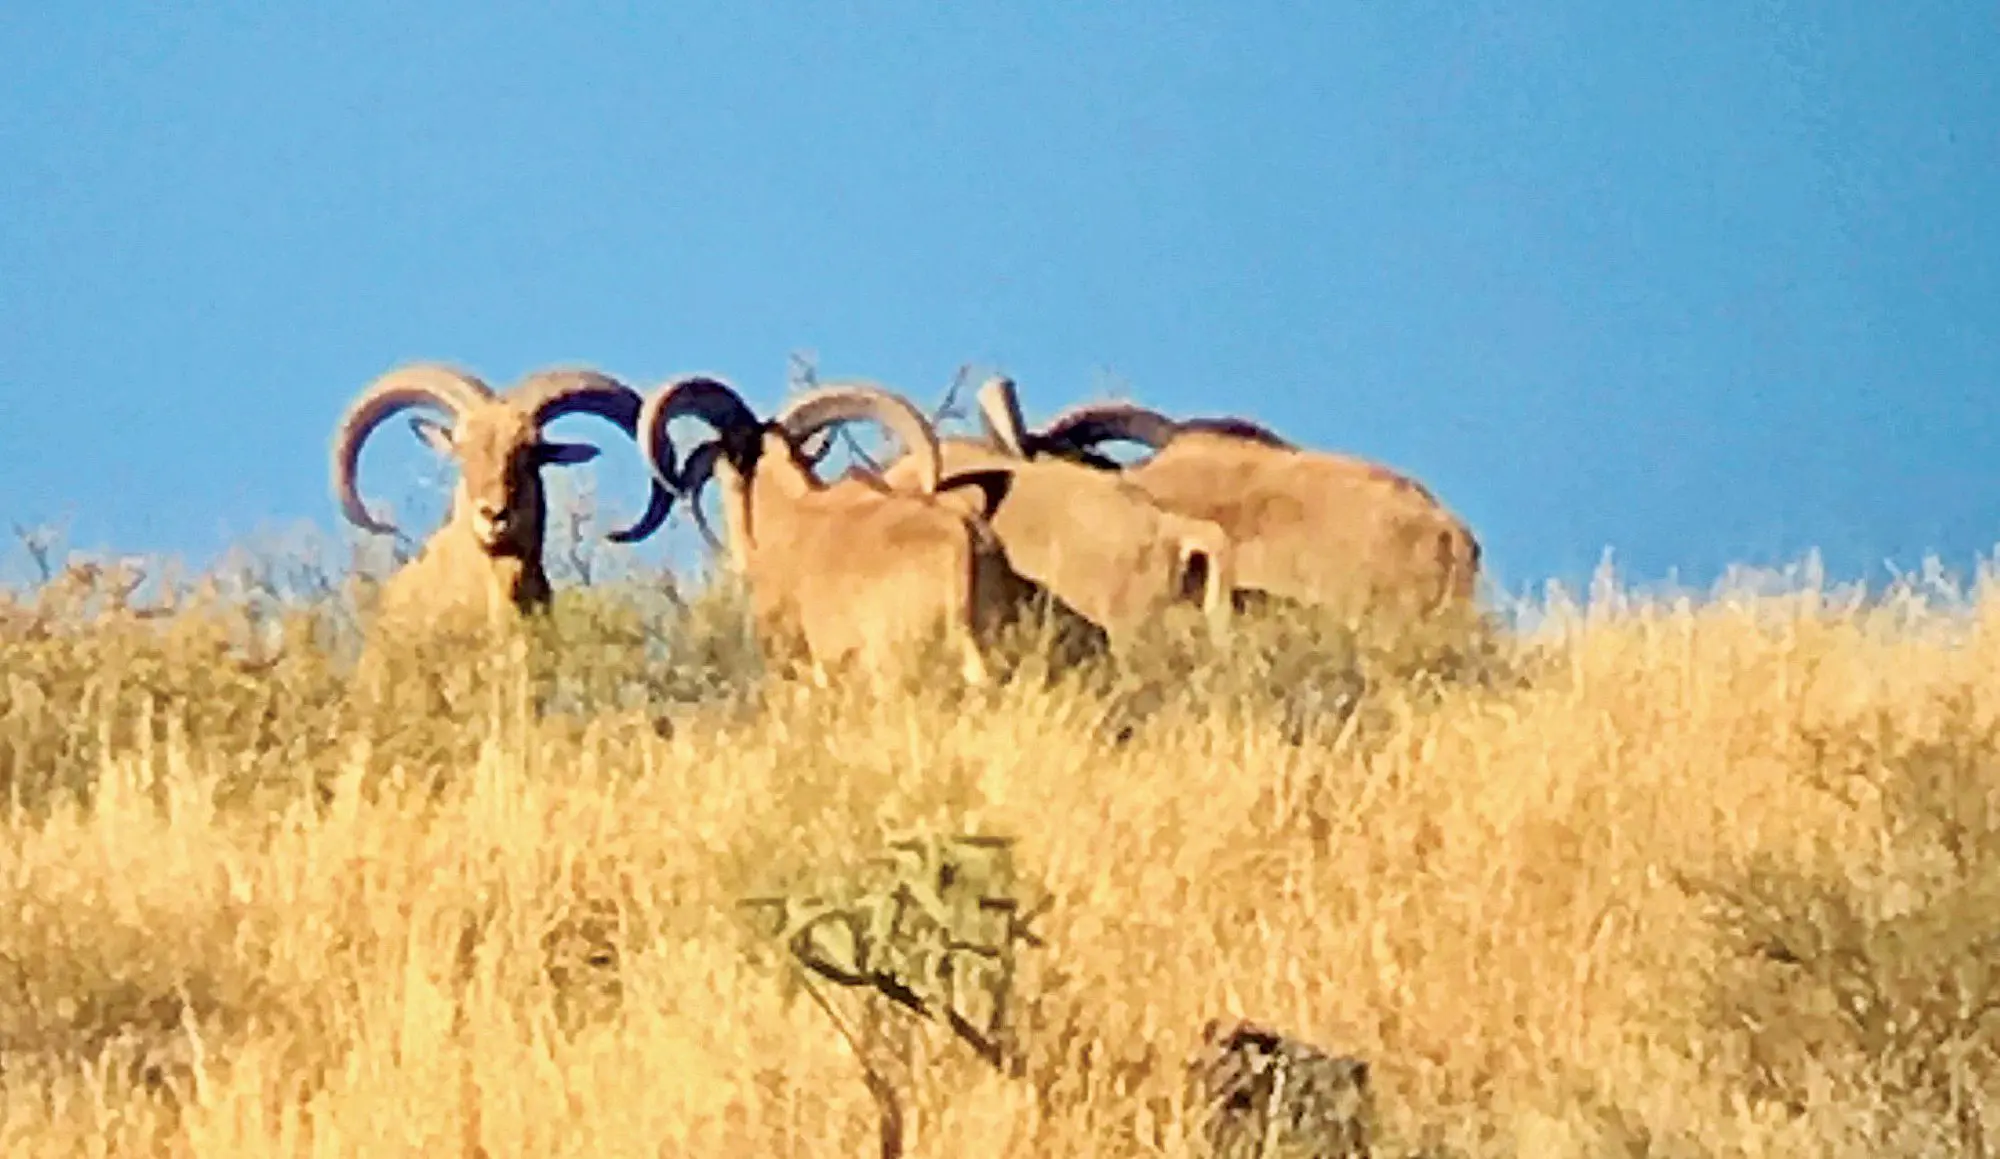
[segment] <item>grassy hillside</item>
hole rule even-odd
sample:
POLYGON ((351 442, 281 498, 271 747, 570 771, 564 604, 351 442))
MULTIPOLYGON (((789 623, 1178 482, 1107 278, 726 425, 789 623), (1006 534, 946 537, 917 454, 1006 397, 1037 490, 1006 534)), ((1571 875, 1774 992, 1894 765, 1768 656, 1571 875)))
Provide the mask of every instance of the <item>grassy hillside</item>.
POLYGON ((988 1066, 949 1031, 827 983, 836 1014, 889 1042, 908 1155, 1186 1154, 1182 1063, 1208 1019, 1244 1016, 1372 1064, 1380 1156, 1982 1155, 1993 1132, 2000 870, 1994 758, 2000 721, 2000 596, 1862 606, 1818 588, 1667 603, 1598 591, 1586 608, 1556 602, 1523 637, 1443 629, 1401 639, 1253 624, 1226 650, 1168 640, 1121 671, 1024 677, 989 694, 819 695, 760 680, 735 605, 719 594, 686 606, 632 579, 565 592, 550 632, 562 646, 525 670, 456 653, 372 706, 342 696, 353 631, 335 601, 285 609, 235 594, 143 619, 62 583, 0 608, 0 781, 11 804, 0 840, 0 1154, 27 1155, 874 1155, 880 1111, 847 1039, 738 902, 849 876, 900 834, 1012 836, 1021 902, 1043 907, 1012 978, 1005 1067, 988 1066))

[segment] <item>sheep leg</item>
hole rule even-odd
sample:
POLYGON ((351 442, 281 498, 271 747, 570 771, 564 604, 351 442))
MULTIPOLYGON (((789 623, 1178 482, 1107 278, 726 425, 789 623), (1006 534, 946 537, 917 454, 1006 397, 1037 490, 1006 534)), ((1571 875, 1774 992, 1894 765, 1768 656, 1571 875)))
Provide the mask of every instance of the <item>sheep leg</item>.
POLYGON ((973 687, 985 687, 992 681, 989 667, 981 649, 971 633, 962 629, 955 633, 961 654, 961 674, 964 681, 973 687))
POLYGON ((975 544, 967 544, 969 549, 956 561, 949 574, 957 592, 943 620, 946 634, 961 653, 961 679, 972 687, 986 687, 991 681, 991 673, 980 643, 989 616, 995 611, 994 602, 1003 598, 998 590, 990 590, 987 585, 996 579, 1003 584, 1011 574, 1010 567, 997 567, 993 556, 980 552, 975 544))

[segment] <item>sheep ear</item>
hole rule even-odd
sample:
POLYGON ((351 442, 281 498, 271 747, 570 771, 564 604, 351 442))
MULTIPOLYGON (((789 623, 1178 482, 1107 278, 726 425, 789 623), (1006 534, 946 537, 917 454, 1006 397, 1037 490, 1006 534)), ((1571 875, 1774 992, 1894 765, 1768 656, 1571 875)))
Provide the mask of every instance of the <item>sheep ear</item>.
POLYGON ((409 419, 411 427, 420 440, 440 455, 454 455, 454 443, 451 429, 429 416, 417 415, 409 419))
POLYGON ((597 446, 585 443, 542 441, 536 446, 536 460, 538 465, 574 465, 592 461, 601 451, 597 446))

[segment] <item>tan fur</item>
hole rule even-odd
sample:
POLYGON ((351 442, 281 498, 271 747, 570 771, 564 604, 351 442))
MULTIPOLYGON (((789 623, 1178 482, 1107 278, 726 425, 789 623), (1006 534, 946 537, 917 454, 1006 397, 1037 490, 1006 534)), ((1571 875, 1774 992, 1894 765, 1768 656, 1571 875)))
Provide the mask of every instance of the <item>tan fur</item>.
MULTIPOLYGON (((1197 554, 1207 563, 1199 604, 1215 626, 1225 621, 1232 582, 1233 552, 1220 526, 1164 510, 1137 487, 1117 477, 1059 459, 1027 460, 973 439, 951 438, 940 441, 946 482, 939 499, 971 514, 983 509, 988 498, 983 487, 958 481, 984 473, 1003 474, 1005 491, 988 519, 1014 568, 1105 629, 1113 640, 1125 640, 1184 599, 1185 582, 1197 554)), ((905 456, 887 465, 882 478, 893 488, 907 491, 915 485, 912 462, 905 456)))
MULTIPOLYGON (((547 501, 541 472, 547 466, 587 462, 598 453, 594 446, 545 439, 541 424, 566 413, 592 412, 633 431, 641 398, 627 386, 595 371, 561 368, 533 373, 505 394, 496 394, 475 377, 447 366, 419 363, 388 372, 360 394, 335 429, 334 485, 348 520, 377 531, 391 530, 363 509, 354 473, 360 446, 377 425, 402 408, 429 404, 447 411, 448 420, 419 417, 411 425, 432 450, 455 461, 458 472, 447 517, 414 558, 387 579, 376 594, 367 652, 372 655, 383 645, 462 636, 469 644, 496 631, 509 634, 529 615, 545 609, 553 595, 543 562, 547 501)), ((628 542, 648 534, 666 519, 671 494, 656 486, 648 512, 633 527, 610 537, 628 542)))
POLYGON ((1221 527, 1235 547, 1236 589, 1353 615, 1387 612, 1429 613, 1474 600, 1481 559, 1481 546, 1466 524, 1417 481, 1362 458, 1296 447, 1258 426, 1239 420, 1192 420, 1178 423, 1131 404, 1099 404, 1071 409, 1023 440, 1037 457, 1071 456, 1134 484, 1164 508, 1221 527), (1156 445, 1149 457, 1122 470, 1096 454, 1093 443, 1115 437, 1121 414, 1125 437, 1156 445), (1067 427, 1089 414, 1093 421, 1067 427))
POLYGON ((377 620, 407 631, 416 623, 471 615, 491 625, 546 607, 552 595, 542 556, 547 496, 538 470, 526 460, 539 432, 529 418, 507 403, 498 401, 462 416, 454 426, 453 448, 459 471, 448 516, 415 557, 385 581, 377 607, 377 620), (507 521, 496 526, 495 516, 503 512, 507 521))
POLYGON ((1422 614, 1474 598, 1481 548, 1468 527, 1420 485, 1371 463, 1349 456, 1265 446, 1235 436, 1196 431, 1180 434, 1156 454, 1120 473, 1165 507, 1225 528, 1236 547, 1238 587, 1304 603, 1354 612, 1397 610, 1422 614))
MULTIPOLYGON (((944 502, 920 482, 898 491, 872 479, 848 478, 824 484, 782 424, 751 419, 718 433, 711 462, 722 491, 730 565, 748 584, 756 629, 769 657, 780 662, 803 659, 821 684, 852 663, 877 676, 889 674, 915 644, 942 641, 968 683, 980 686, 992 680, 986 653, 1001 629, 1015 623, 1037 593, 1013 569, 1001 544, 976 511, 956 501, 944 502)), ((696 505, 702 481, 692 459, 680 482, 684 498, 696 505)), ((648 403, 648 416, 660 406, 658 395, 648 403)))
POLYGON ((805 477, 781 434, 766 431, 760 465, 748 491, 751 532, 743 549, 745 569, 768 630, 800 634, 818 676, 858 658, 872 671, 884 671, 891 657, 939 631, 962 658, 961 669, 969 683, 984 684, 989 674, 977 647, 972 583, 977 554, 986 546, 969 520, 915 496, 895 496, 851 480, 823 487, 805 477), (830 566, 808 566, 814 560, 830 562, 830 566))

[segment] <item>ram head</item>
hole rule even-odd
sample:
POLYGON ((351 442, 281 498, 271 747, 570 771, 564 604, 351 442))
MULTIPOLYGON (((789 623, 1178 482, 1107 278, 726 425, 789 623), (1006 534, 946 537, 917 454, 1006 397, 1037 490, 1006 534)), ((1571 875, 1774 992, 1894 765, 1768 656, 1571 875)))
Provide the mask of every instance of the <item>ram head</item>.
MULTIPOLYGON (((502 394, 471 373, 444 364, 422 363, 391 370, 363 389, 338 422, 332 442, 332 485, 345 519, 359 528, 387 535, 396 526, 372 514, 360 498, 358 456, 370 435, 392 416, 413 408, 428 408, 443 416, 412 415, 411 428, 430 447, 456 464, 458 471, 448 515, 417 555, 384 583, 377 609, 378 619, 411 625, 469 611, 487 622, 505 622, 546 607, 552 595, 542 556, 548 505, 541 471, 547 467, 585 463, 599 455, 595 445, 547 439, 544 427, 567 414, 590 413, 611 421, 629 437, 636 436, 641 395, 611 376, 589 369, 557 368, 531 374, 502 394)), ((654 481, 647 508, 634 524, 607 536, 612 542, 631 543, 649 536, 665 522, 673 499, 671 491, 654 481)))

